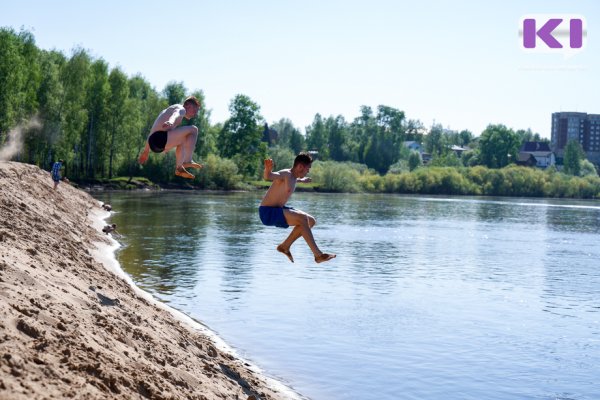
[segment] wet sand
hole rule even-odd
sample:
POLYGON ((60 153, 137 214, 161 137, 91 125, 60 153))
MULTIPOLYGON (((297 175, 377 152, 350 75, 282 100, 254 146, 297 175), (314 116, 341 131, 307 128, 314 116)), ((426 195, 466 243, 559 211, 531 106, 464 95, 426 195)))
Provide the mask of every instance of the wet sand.
POLYGON ((115 242, 102 232, 103 220, 108 214, 91 195, 62 182, 55 192, 49 173, 31 165, 13 162, 0 162, 0 333, 0 399, 141 399, 292 399, 301 397, 239 357, 202 325, 156 301, 133 285, 114 260, 115 242))

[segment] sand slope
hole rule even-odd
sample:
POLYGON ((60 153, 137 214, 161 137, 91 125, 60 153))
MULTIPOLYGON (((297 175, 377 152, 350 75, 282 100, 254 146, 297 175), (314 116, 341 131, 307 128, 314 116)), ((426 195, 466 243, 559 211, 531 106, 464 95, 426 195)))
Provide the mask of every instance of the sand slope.
POLYGON ((63 183, 53 192, 49 173, 31 165, 12 162, 0 162, 0 316, 0 399, 40 399, 45 398, 114 399, 279 399, 296 397, 273 386, 271 381, 240 360, 216 348, 211 338, 178 319, 137 292, 122 278, 113 273, 94 256, 95 243, 108 240, 91 218, 92 213, 100 212, 99 204, 88 194, 63 183))

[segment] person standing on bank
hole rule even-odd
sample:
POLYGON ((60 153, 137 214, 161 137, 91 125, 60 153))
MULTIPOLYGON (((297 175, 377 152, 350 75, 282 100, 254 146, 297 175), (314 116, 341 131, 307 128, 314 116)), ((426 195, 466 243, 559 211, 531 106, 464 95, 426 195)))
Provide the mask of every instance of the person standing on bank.
POLYGON ((179 104, 172 105, 161 112, 155 121, 152 127, 144 148, 138 160, 140 164, 144 164, 148 158, 149 152, 151 150, 156 153, 165 153, 175 147, 176 149, 176 168, 175 175, 193 180, 195 176, 188 172, 186 168, 193 168, 198 169, 203 168, 201 164, 192 161, 192 157, 195 147, 198 135, 198 128, 192 125, 182 126, 181 125, 184 118, 189 120, 197 116, 200 107, 200 103, 194 96, 190 96, 184 101, 183 105, 179 104))
POLYGON ((311 228, 316 224, 315 218, 300 210, 285 206, 295 189, 297 182, 302 183, 312 182, 310 178, 306 176, 311 168, 312 158, 308 153, 302 152, 296 156, 292 168, 273 172, 273 159, 264 160, 264 179, 273 182, 264 197, 259 207, 259 215, 263 225, 287 228, 291 225, 294 227, 291 233, 282 243, 277 246, 277 250, 287 256, 291 262, 295 262, 289 248, 300 236, 304 238, 314 255, 315 261, 319 263, 333 259, 337 255, 324 253, 319 249, 313 236, 311 228))
POLYGON ((52 179, 54 183, 54 188, 52 189, 56 190, 61 178, 60 172, 63 166, 64 162, 64 160, 60 159, 58 161, 53 164, 51 172, 52 179))

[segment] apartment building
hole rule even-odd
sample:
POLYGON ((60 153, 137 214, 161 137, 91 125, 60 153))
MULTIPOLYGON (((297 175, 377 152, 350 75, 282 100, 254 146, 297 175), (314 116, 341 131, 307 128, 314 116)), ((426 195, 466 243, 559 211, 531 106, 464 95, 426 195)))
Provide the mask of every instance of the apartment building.
POLYGON ((551 148, 556 155, 557 161, 561 161, 564 155, 564 150, 569 140, 577 140, 581 145, 586 154, 587 159, 596 164, 600 164, 600 114, 592 114, 577 112, 556 112, 552 114, 551 148))

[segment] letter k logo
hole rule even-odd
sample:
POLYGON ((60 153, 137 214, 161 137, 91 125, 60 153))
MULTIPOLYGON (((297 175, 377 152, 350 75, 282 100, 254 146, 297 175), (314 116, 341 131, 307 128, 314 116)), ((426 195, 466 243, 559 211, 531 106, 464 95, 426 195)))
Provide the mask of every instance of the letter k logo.
POLYGON ((553 37, 552 33, 563 20, 554 18, 548 20, 540 29, 536 31, 536 19, 523 19, 523 46, 526 48, 536 48, 536 36, 540 38, 549 48, 558 49, 563 47, 560 42, 553 37))
POLYGON ((529 14, 521 17, 519 21, 519 47, 529 53, 552 53, 563 54, 566 59, 583 50, 586 45, 587 39, 587 31, 585 17, 578 14, 529 14))

